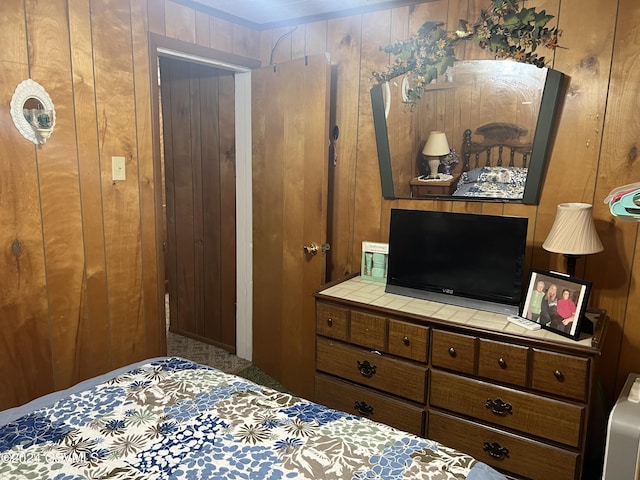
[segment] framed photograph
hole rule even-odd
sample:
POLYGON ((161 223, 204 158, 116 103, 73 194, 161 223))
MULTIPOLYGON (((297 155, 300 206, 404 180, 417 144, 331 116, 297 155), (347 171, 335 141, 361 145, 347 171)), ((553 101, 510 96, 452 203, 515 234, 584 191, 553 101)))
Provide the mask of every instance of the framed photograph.
POLYGON ((580 325, 583 320, 592 283, 555 272, 532 270, 530 278, 526 297, 521 316, 536 322, 543 328, 573 339, 578 339, 580 332, 580 325))
POLYGON ((386 282, 388 263, 388 243, 383 243, 367 241, 362 241, 361 279, 379 282, 386 282))

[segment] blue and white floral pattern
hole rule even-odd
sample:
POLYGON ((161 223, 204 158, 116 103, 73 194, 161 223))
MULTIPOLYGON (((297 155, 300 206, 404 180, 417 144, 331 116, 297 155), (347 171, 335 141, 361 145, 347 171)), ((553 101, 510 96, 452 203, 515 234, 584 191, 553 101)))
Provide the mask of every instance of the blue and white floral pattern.
POLYGON ((257 385, 238 377, 179 358, 167 358, 153 361, 82 392, 70 395, 48 407, 40 409, 0 427, 0 479, 162 479, 402 479, 465 479, 472 470, 476 473, 487 468, 470 457, 431 441, 257 385))
POLYGON ((457 189, 453 195, 458 196, 512 199, 519 199, 523 198, 527 175, 527 168, 515 167, 479 167, 462 174, 458 183, 457 189))

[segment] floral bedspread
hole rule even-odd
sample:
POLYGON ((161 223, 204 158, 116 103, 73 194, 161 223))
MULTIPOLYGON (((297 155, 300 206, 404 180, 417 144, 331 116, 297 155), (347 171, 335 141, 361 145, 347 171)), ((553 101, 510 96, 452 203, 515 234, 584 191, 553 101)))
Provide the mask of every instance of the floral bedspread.
POLYGON ((307 401, 260 386, 241 378, 179 358, 163 358, 152 361, 81 392, 69 395, 51 404, 0 426, 0 479, 163 479, 167 478, 212 479, 456 479, 471 478, 504 478, 490 468, 468 456, 438 444, 353 415, 329 409, 307 401))
POLYGON ((527 175, 527 169, 518 167, 479 167, 468 172, 464 172, 461 176, 456 190, 453 195, 458 196, 512 199, 521 199, 523 198, 527 175))

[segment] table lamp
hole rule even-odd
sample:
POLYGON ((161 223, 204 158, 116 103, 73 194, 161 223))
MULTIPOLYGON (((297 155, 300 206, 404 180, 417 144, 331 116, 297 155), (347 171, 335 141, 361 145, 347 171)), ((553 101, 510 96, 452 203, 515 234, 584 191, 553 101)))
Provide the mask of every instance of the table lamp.
POLYGON ((445 133, 441 131, 431 131, 422 151, 422 155, 427 158, 429 167, 429 178, 438 178, 438 169, 442 158, 450 153, 449 145, 445 133))
POLYGON ((597 233, 592 215, 592 205, 584 203, 563 203, 558 205, 555 221, 546 239, 541 247, 550 252, 563 254, 567 260, 567 273, 574 278, 577 258, 583 255, 598 253, 604 249, 597 233))

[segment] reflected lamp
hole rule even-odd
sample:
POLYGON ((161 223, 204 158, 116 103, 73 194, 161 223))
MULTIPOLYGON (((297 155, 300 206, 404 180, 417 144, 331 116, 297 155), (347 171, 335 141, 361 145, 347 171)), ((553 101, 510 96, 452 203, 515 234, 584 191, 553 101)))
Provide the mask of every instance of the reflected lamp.
POLYGON ((596 230, 592 214, 592 205, 584 203, 563 203, 558 205, 555 221, 541 248, 550 252, 563 254, 567 260, 567 273, 574 278, 577 257, 597 253, 604 249, 596 230))
POLYGON ((441 162, 442 158, 450 153, 449 145, 445 133, 441 131, 431 131, 422 151, 422 155, 427 159, 429 167, 429 178, 438 178, 438 168, 441 162))

